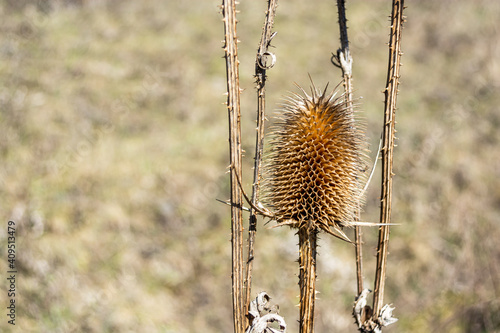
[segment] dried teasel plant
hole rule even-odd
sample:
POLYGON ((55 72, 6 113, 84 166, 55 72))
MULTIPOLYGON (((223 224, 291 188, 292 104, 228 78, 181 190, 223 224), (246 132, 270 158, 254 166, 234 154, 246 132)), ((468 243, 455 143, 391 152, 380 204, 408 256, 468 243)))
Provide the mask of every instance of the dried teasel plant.
MULTIPOLYGON (((259 203, 260 165, 264 135, 263 131, 266 70, 273 67, 276 57, 267 50, 274 35, 271 30, 278 0, 268 0, 268 10, 256 62, 256 74, 258 101, 258 127, 252 200, 248 198, 241 185, 241 137, 239 99, 240 94, 237 49, 235 0, 223 0, 222 11, 225 30, 225 53, 228 89, 228 99, 227 104, 230 124, 231 200, 227 202, 232 208, 232 249, 233 315, 235 332, 242 333, 247 323, 245 313, 249 307, 254 243, 256 228, 256 215, 260 214, 277 221, 279 226, 287 225, 298 229, 299 240, 300 290, 300 332, 313 332, 316 270, 316 242, 320 230, 350 242, 342 229, 349 226, 381 225, 377 261, 373 317, 366 320, 370 315, 359 310, 366 307, 367 288, 363 290, 361 256, 361 231, 356 227, 355 238, 359 297, 354 308, 360 332, 380 332, 382 327, 396 321, 392 316, 393 307, 386 305, 382 307, 390 216, 392 165, 392 150, 394 146, 394 116, 399 74, 400 42, 403 0, 393 0, 388 82, 386 88, 386 104, 383 141, 383 178, 381 219, 380 223, 359 222, 357 217, 364 190, 362 186, 366 173, 365 139, 362 128, 355 119, 352 104, 351 66, 352 62, 348 48, 344 1, 338 0, 342 47, 336 58, 343 72, 345 95, 337 97, 335 93, 320 92, 313 84, 310 96, 301 88, 303 95, 295 94, 290 96, 274 129, 264 184, 264 202, 270 205, 270 211, 259 203), (243 274, 242 213, 243 208, 242 195, 250 206, 249 243, 246 279, 243 274), (271 63, 263 61, 271 56, 271 63)), ((268 329, 267 319, 247 327, 268 329)))
POLYGON ((286 225, 311 231, 315 229, 321 230, 334 236, 350 242, 342 229, 355 225, 356 210, 363 196, 363 186, 366 180, 367 160, 367 141, 364 134, 364 127, 355 118, 351 108, 347 107, 344 98, 335 91, 327 93, 328 85, 323 92, 319 90, 312 84, 310 96, 303 88, 299 87, 303 95, 295 94, 289 96, 272 130, 270 145, 271 149, 267 157, 266 173, 263 202, 271 208, 278 225, 286 225))
MULTIPOLYGON (((377 263, 374 287, 373 308, 367 305, 367 296, 372 291, 363 287, 362 258, 362 243, 361 228, 355 227, 357 287, 358 294, 354 303, 353 314, 360 332, 381 332, 383 327, 398 321, 392 314, 394 307, 388 304, 383 305, 389 237, 389 227, 391 223, 392 189, 392 180, 393 174, 392 170, 395 133, 395 125, 396 101, 398 92, 401 51, 401 36, 404 19, 403 12, 405 7, 404 0, 392 0, 392 6, 391 23, 390 27, 391 31, 389 43, 389 60, 385 93, 385 102, 383 131, 379 150, 382 154, 382 178, 379 239, 377 250, 377 263)), ((349 43, 347 31, 347 21, 345 11, 345 0, 337 0, 341 47, 332 58, 332 62, 342 70, 345 93, 347 103, 351 100, 352 84, 352 58, 349 51, 349 43)))
POLYGON ((243 333, 247 322, 246 313, 244 306, 244 277, 243 240, 242 191, 237 181, 242 173, 241 123, 239 72, 239 67, 236 26, 237 22, 236 17, 236 0, 223 0, 220 8, 223 16, 224 30, 225 35, 224 44, 224 49, 226 66, 227 86, 227 108, 229 123, 229 153, 231 173, 230 172, 231 194, 230 200, 231 204, 231 237, 232 259, 232 293, 233 315, 234 333, 243 333))
POLYGON ((229 123, 230 173, 231 195, 229 202, 223 202, 231 206, 232 283, 233 319, 235 333, 243 333, 246 327, 250 324, 246 315, 250 315, 250 300, 253 262, 254 258, 254 243, 257 224, 256 213, 262 214, 261 208, 257 208, 264 137, 266 70, 271 68, 276 60, 274 55, 268 51, 271 41, 275 34, 271 32, 277 7, 277 0, 268 0, 268 7, 261 40, 256 59, 256 71, 255 76, 257 84, 257 94, 258 98, 257 117, 258 129, 256 139, 256 146, 254 172, 254 180, 251 201, 242 189, 241 180, 242 168, 241 164, 242 150, 241 146, 240 99, 238 48, 238 42, 236 30, 237 19, 236 0, 223 0, 220 7, 223 18, 225 35, 224 46, 226 64, 227 88, 227 104, 229 123), (242 194, 251 206, 250 212, 248 246, 248 259, 245 265, 243 258, 243 231, 242 212, 244 208, 242 204, 242 194), (270 64, 265 60, 269 57, 273 60, 270 64), (244 265, 247 269, 244 276, 244 265))
POLYGON ((298 229, 299 241, 299 257, 300 315, 300 333, 313 332, 315 295, 317 233, 322 231, 349 242, 351 242, 342 229, 356 224, 355 217, 363 195, 363 188, 368 159, 365 153, 367 145, 363 127, 356 120, 351 107, 347 105, 343 96, 338 96, 335 90, 327 94, 328 84, 324 91, 319 91, 312 83, 311 94, 300 88, 302 95, 296 94, 289 96, 271 133, 270 150, 265 171, 263 201, 273 210, 272 217, 281 226, 286 225, 298 229))

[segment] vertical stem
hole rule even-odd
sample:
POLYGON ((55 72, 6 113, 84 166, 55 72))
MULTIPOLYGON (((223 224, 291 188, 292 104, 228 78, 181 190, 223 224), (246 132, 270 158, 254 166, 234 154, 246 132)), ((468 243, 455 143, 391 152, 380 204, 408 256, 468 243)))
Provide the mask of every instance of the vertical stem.
MULTIPOLYGON (((253 183, 251 200, 254 206, 257 204, 261 175, 261 167, 264 141, 265 101, 266 67, 262 66, 262 58, 267 51, 272 38, 271 32, 274 21, 275 14, 277 6, 277 0, 268 0, 268 8, 260 42, 256 58, 255 69, 255 75, 257 87, 257 127, 253 183)), ((250 305, 253 262, 254 256, 255 236, 257 229, 257 219, 255 210, 251 207, 249 222, 248 249, 248 254, 245 291, 245 309, 248 310, 250 305)))
MULTIPOLYGON (((399 77, 401 50, 401 35, 403 20, 404 0, 393 0, 393 6, 391 18, 391 31, 389 45, 389 55, 388 72, 385 92, 385 102, 382 155, 382 174, 381 207, 380 222, 386 224, 390 223, 391 213, 392 193, 393 163, 393 154, 395 134, 395 120, 396 104, 399 81, 399 77)), ((386 225, 379 228, 379 239, 374 294, 374 301, 373 305, 375 318, 377 318, 383 305, 384 288, 385 284, 389 236, 389 226, 386 225)))
POLYGON ((241 160, 242 156, 241 145, 240 99, 239 75, 237 50, 236 19, 235 0, 223 0, 222 9, 225 34, 225 53, 227 80, 227 91, 228 95, 227 102, 229 125, 230 172, 231 194, 231 232, 232 254, 232 293, 233 309, 234 333, 243 333, 245 329, 246 321, 245 313, 243 309, 243 242, 242 203, 242 194, 236 178, 237 175, 241 180, 241 160))
MULTIPOLYGON (((363 277, 362 254, 362 231, 360 227, 356 225, 355 230, 355 243, 356 241, 355 248, 356 261, 357 283, 357 294, 360 295, 363 290, 363 277)), ((359 215, 359 209, 358 211, 358 217, 359 215)), ((359 221, 359 216, 358 219, 359 221)))
MULTIPOLYGON (((337 52, 337 59, 342 70, 343 74, 343 81, 346 105, 351 111, 351 115, 354 115, 353 109, 352 84, 352 57, 349 50, 349 43, 347 31, 347 21, 345 11, 345 0, 338 0, 337 2, 339 21, 341 47, 337 52)), ((355 247, 356 261, 357 283, 357 294, 360 295, 363 289, 362 258, 362 234, 360 226, 355 226, 355 247)), ((359 206, 355 217, 359 221, 360 210, 359 206)))
POLYGON ((316 291, 315 287, 316 277, 316 255, 317 229, 309 230, 305 227, 301 227, 298 232, 299 236, 299 265, 300 269, 299 274, 300 298, 300 333, 310 333, 314 332, 314 310, 316 291))
POLYGON ((347 21, 345 11, 345 0, 338 0, 337 3, 339 19, 340 38, 341 44, 341 48, 337 52, 337 58, 343 73, 343 81, 346 98, 347 103, 348 107, 352 108, 352 58, 350 54, 349 47, 349 43, 347 31, 347 21))

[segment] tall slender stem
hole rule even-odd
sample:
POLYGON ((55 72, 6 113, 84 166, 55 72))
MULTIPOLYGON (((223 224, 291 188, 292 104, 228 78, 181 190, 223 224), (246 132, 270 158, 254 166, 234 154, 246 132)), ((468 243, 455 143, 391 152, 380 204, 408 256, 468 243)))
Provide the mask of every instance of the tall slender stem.
MULTIPOLYGON (((363 290, 363 276, 362 253, 362 231, 360 227, 356 225, 355 230, 355 240, 356 244, 355 245, 356 265, 357 287, 357 294, 360 295, 363 290)), ((359 210, 358 213, 359 215, 359 210)))
POLYGON ((299 236, 299 275, 300 297, 300 333, 310 333, 314 332, 314 309, 316 293, 315 282, 316 284, 316 259, 317 229, 309 230, 305 228, 299 228, 298 234, 299 236))
POLYGON ((246 321, 245 313, 243 307, 243 293, 244 279, 243 268, 244 264, 243 257, 243 233, 242 210, 242 193, 237 181, 237 177, 241 178, 241 162, 242 158, 240 113, 240 95, 238 57, 237 53, 236 16, 235 0, 223 0, 222 7, 223 18, 225 34, 225 53, 227 80, 227 101, 229 128, 230 171, 231 194, 231 232, 232 254, 232 290, 234 333, 242 333, 245 331, 246 321))
MULTIPOLYGON (((338 0, 337 3, 338 12, 341 47, 337 52, 336 58, 342 70, 346 105, 351 111, 351 115, 354 115, 353 109, 352 66, 353 61, 349 49, 349 43, 347 31, 347 21, 345 11, 345 0, 338 0)), ((356 261, 357 283, 357 294, 360 295, 363 289, 362 257, 362 232, 360 226, 355 226, 355 249, 356 261)), ((359 221, 360 208, 359 206, 356 215, 357 220, 359 221)))
MULTIPOLYGON (((385 101, 382 156, 382 174, 381 207, 380 222, 386 224, 390 223, 391 215, 392 193, 393 165, 393 156, 395 133, 395 122, 396 104, 400 73, 399 75, 401 52, 401 37, 402 27, 404 20, 403 14, 404 6, 404 0, 393 0, 393 5, 391 19, 391 31, 389 45, 389 57, 387 81, 385 91, 385 101)), ((375 282, 373 308, 375 318, 377 318, 383 305, 384 290, 385 284, 389 237, 389 225, 380 226, 375 282)))
MULTIPOLYGON (((269 45, 273 36, 272 31, 277 5, 277 0, 268 0, 268 7, 262 33, 261 39, 257 53, 255 67, 255 76, 257 87, 257 126, 253 183, 251 201, 255 207, 257 203, 261 176, 262 157, 264 141, 265 103, 266 70, 275 64, 271 63, 266 66, 263 58, 267 56, 269 45)), ((257 219, 255 210, 251 208, 249 221, 248 252, 247 267, 245 285, 245 309, 249 308, 251 297, 251 288, 255 241, 255 236, 257 229, 257 219)))

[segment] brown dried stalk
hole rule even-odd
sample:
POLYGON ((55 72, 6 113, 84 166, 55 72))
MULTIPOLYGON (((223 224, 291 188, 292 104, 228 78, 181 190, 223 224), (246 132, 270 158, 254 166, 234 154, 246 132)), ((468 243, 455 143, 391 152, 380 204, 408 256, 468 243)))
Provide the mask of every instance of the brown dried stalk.
POLYGON ((300 298, 300 311, 299 332, 304 333, 310 333, 314 332, 314 313, 316 293, 316 254, 318 229, 316 228, 309 230, 306 228, 299 228, 298 234, 299 236, 299 276, 300 298))
MULTIPOLYGON (((274 55, 268 51, 272 39, 275 35, 272 32, 277 5, 277 0, 268 0, 268 7, 256 58, 255 69, 255 76, 257 88, 257 123, 256 144, 254 162, 254 174, 251 201, 254 208, 259 200, 259 191, 261 176, 261 170, 264 139, 265 105, 265 96, 266 70, 274 66, 274 55)), ((245 296, 245 309, 249 309, 250 301, 253 263, 254 257, 254 252, 255 236, 257 229, 257 213, 253 207, 250 210, 248 244, 248 254, 245 287, 246 291, 245 296)))
POLYGON ((243 233, 242 210, 242 193, 236 178, 241 178, 241 162, 242 158, 240 113, 240 96, 238 58, 237 54, 236 17, 235 0, 223 0, 222 8, 225 36, 225 44, 224 49, 225 53, 227 80, 227 102, 229 125, 230 172, 231 194, 231 231, 232 253, 232 290, 234 333, 242 333, 245 331, 246 321, 243 300, 244 275, 243 270, 244 263, 243 258, 243 233))
MULTIPOLYGON (((391 31, 389 45, 389 54, 388 71, 386 87, 384 92, 385 96, 384 126, 383 131, 382 164, 381 214, 380 217, 380 223, 389 224, 391 216, 392 190, 393 166, 393 154, 395 135, 395 120, 396 104, 400 74, 401 42, 401 36, 404 19, 403 13, 404 7, 404 0, 393 0, 393 5, 391 19, 391 31)), ((383 305, 383 301, 386 272, 389 236, 389 225, 380 226, 375 282, 373 306, 374 315, 373 320, 383 326, 379 319, 383 305)))
MULTIPOLYGON (((354 114, 353 108, 352 85, 352 57, 349 50, 349 43, 347 31, 347 21, 345 11, 345 0, 338 0, 337 2, 339 21, 341 48, 337 50, 337 55, 333 57, 338 63, 332 62, 338 67, 342 69, 346 106, 351 110, 351 114, 354 114)), ((355 226, 355 248, 356 260, 357 282, 357 294, 360 295, 363 290, 362 258, 362 232, 360 226, 355 226)), ((359 206, 356 215, 356 220, 359 221, 360 209, 359 206)))
POLYGON ((354 118, 347 107, 343 96, 335 97, 336 92, 327 93, 327 88, 321 92, 313 84, 310 96, 302 89, 303 96, 296 94, 289 96, 273 129, 269 158, 268 173, 265 201, 273 208, 273 217, 280 226, 287 225, 298 229, 299 241, 300 333, 313 333, 316 271, 316 254, 317 234, 320 230, 344 240, 350 241, 341 229, 352 225, 361 194, 359 179, 364 177, 360 172, 366 167, 365 156, 361 153, 365 142, 363 133, 354 123, 354 118))

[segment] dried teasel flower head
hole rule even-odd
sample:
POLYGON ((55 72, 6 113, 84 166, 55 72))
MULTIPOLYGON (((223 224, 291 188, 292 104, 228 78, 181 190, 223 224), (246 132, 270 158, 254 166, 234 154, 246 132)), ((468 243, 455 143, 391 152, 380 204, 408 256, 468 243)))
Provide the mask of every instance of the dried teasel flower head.
POLYGON ((343 227, 352 225, 362 197, 362 187, 366 179, 367 159, 367 141, 364 134, 364 129, 358 122, 353 113, 352 108, 348 108, 343 95, 338 96, 335 90, 327 94, 328 85, 322 93, 312 84, 310 96, 298 85, 303 95, 293 94, 287 98, 272 129, 270 147, 267 158, 263 201, 273 209, 278 224, 285 224, 293 227, 310 229, 317 228, 343 239, 347 238, 342 231, 343 227))

